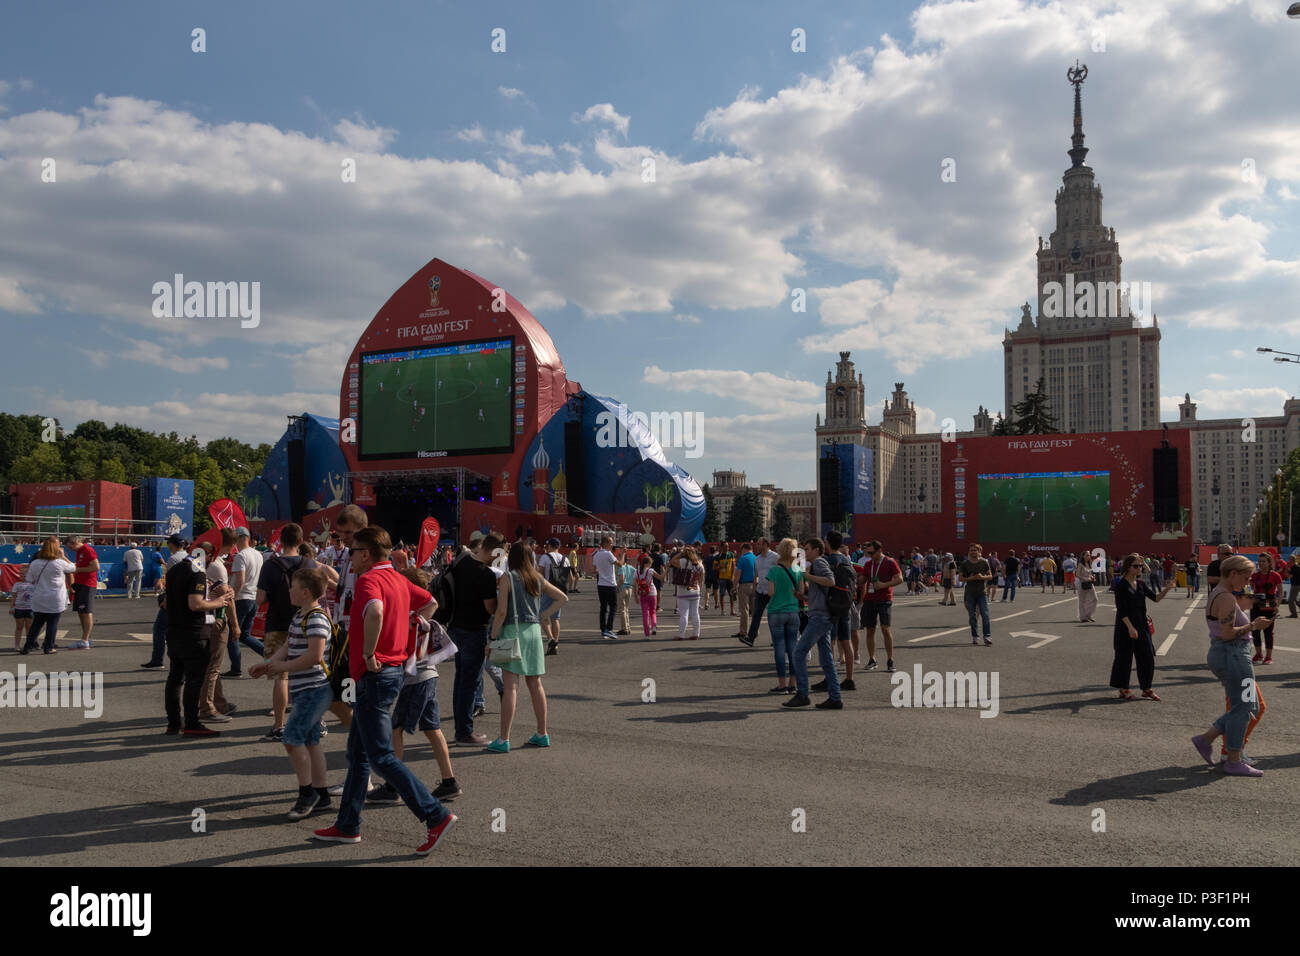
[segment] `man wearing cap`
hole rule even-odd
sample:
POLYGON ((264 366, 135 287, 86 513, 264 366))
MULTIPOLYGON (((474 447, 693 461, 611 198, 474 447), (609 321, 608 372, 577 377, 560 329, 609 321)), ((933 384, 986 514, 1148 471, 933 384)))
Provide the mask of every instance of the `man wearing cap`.
MULTIPOLYGON (((547 542, 548 551, 541 556, 538 563, 539 571, 545 579, 561 590, 566 590, 569 573, 569 562, 560 551, 561 541, 553 536, 547 542)), ((541 617, 543 633, 548 639, 546 655, 557 655, 558 649, 561 610, 557 609, 555 615, 548 621, 545 614, 553 604, 552 599, 542 594, 539 616, 541 617)))
POLYGON ((235 593, 235 600, 238 638, 229 640, 228 649, 230 669, 224 676, 238 679, 242 673, 241 644, 250 648, 260 657, 265 655, 263 643, 251 635, 257 609, 257 586, 264 560, 263 554, 252 547, 250 532, 246 527, 241 526, 234 529, 237 550, 230 564, 230 584, 235 593))

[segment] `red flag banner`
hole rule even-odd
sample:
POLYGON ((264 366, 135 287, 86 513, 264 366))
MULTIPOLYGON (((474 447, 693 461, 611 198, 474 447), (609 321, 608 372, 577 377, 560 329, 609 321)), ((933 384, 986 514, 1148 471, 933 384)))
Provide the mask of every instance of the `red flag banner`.
POLYGON ((438 522, 435 518, 427 517, 422 524, 421 533, 414 567, 420 568, 436 549, 440 533, 440 527, 438 522))
POLYGON ((247 519, 239 504, 228 498, 223 498, 212 502, 207 508, 216 528, 235 527, 248 527, 247 519))

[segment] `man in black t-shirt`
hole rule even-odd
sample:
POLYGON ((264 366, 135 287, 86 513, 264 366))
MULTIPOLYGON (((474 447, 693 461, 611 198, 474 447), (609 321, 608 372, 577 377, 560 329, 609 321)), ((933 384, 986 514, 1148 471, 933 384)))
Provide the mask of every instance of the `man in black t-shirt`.
POLYGON ((1290 585, 1288 601, 1289 617, 1297 617, 1297 600, 1300 596, 1300 564, 1297 560, 1297 554, 1293 553, 1286 571, 1290 585))
POLYGON ((456 669, 453 691, 453 705, 456 743, 466 745, 485 745, 489 739, 484 733, 474 731, 473 704, 484 665, 492 615, 497 607, 496 592, 497 578, 489 565, 494 551, 502 546, 502 537, 490 532, 478 542, 475 549, 459 557, 446 573, 451 575, 455 595, 454 610, 447 630, 458 651, 455 656, 456 669))
POLYGON ((1218 557, 1207 566, 1206 574, 1207 586, 1211 590, 1219 584, 1220 580, 1220 562, 1233 554, 1233 549, 1231 545, 1225 544, 1220 544, 1218 548, 1218 557))
POLYGON ((207 578, 203 570, 195 565, 193 558, 187 557, 168 570, 166 576, 167 648, 171 666, 165 688, 165 707, 168 723, 165 733, 171 736, 182 732, 188 736, 216 736, 219 732, 204 727, 199 720, 199 701, 210 655, 204 626, 213 612, 225 606, 234 614, 234 593, 227 585, 217 585, 209 599, 207 578), (184 688, 184 723, 182 727, 182 684, 184 688))
POLYGON ((1014 549, 1008 551, 1008 555, 1003 563, 1004 583, 1001 601, 1006 602, 1010 594, 1010 600, 1014 601, 1016 588, 1021 568, 1021 561, 1016 555, 1014 549))
MULTIPOLYGON (((304 562, 298 551, 303 539, 302 527, 294 522, 282 526, 280 533, 281 555, 267 553, 264 560, 257 584, 256 602, 267 605, 263 639, 264 657, 268 662, 287 641, 289 625, 296 611, 289 598, 287 584, 293 573, 304 562)), ((287 673, 267 676, 273 683, 272 703, 273 727, 261 740, 280 743, 289 702, 287 673)))
POLYGON ((1187 592, 1187 598, 1191 599, 1193 595, 1199 591, 1199 563, 1196 555, 1194 552, 1184 563, 1187 592))

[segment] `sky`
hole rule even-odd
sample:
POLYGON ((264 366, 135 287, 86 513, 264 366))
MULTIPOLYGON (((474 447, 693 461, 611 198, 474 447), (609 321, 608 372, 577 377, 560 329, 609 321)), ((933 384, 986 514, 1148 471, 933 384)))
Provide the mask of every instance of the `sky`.
POLYGON ((1068 165, 1073 101, 1065 70, 1079 60, 1090 68, 1082 93, 1086 145, 1124 261, 1124 279, 1151 283, 1160 327, 1162 419, 1190 392, 1202 418, 1279 414, 1298 371, 1254 352, 1258 345, 1287 350, 1300 328, 1300 21, 1285 18, 1286 0, 1085 2, 786 3, 245 3, 11 4, 0 40, 0 323, 0 411, 56 416, 66 427, 91 418, 189 435, 275 442, 293 413, 336 415, 344 359, 388 295, 435 256, 494 281, 524 303, 552 335, 570 378, 635 410, 703 414, 701 456, 665 452, 703 482, 722 467, 792 490, 815 487, 813 426, 837 351, 848 349, 867 383, 868 423, 877 423, 895 381, 904 381, 924 431, 950 417, 967 429, 978 405, 1002 411, 1002 337, 1034 294, 1037 239, 1053 230, 1055 192, 1068 165), (199 281, 259 281, 261 321, 155 317, 153 285, 178 273, 199 281), (355 160, 356 182, 342 182, 343 160, 355 160))

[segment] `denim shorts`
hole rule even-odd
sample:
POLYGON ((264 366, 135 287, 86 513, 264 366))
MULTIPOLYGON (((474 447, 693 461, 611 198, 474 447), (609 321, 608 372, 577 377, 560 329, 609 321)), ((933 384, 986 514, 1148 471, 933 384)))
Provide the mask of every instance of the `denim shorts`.
MULTIPOLYGON (((555 602, 552 598, 544 595, 540 598, 539 617, 551 608, 555 602)), ((559 621, 563 610, 558 610, 553 617, 554 620, 559 621)))
POLYGON ((393 726, 411 734, 417 731, 432 731, 440 729, 440 716, 437 689, 438 678, 436 676, 427 680, 403 686, 397 698, 392 717, 393 726))
POLYGON ((318 687, 301 691, 292 696, 292 707, 283 730, 282 742, 287 745, 296 746, 309 746, 318 745, 321 740, 320 722, 333 701, 333 692, 328 683, 318 687))

